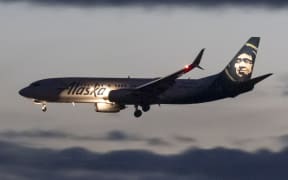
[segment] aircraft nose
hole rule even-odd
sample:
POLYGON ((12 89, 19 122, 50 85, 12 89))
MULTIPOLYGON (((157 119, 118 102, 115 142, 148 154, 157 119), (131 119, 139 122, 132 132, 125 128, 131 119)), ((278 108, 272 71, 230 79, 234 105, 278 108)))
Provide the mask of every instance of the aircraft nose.
POLYGON ((24 88, 20 90, 19 93, 20 95, 24 97, 28 97, 28 95, 27 88, 24 88))

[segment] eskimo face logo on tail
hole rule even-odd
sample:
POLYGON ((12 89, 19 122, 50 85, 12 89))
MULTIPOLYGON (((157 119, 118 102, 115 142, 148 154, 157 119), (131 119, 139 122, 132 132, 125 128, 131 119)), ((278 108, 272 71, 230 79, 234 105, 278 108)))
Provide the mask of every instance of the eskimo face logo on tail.
POLYGON ((234 65, 236 74, 239 77, 241 77, 250 75, 252 72, 253 67, 253 63, 252 56, 246 53, 243 53, 239 55, 236 59, 236 61, 234 65))

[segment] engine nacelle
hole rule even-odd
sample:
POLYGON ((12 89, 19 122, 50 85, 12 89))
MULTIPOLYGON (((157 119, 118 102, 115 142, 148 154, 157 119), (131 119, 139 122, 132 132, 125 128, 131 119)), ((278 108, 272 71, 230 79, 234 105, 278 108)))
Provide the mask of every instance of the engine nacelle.
POLYGON ((96 107, 95 111, 98 112, 113 113, 118 112, 126 107, 118 104, 107 103, 103 102, 104 103, 100 102, 102 103, 95 103, 95 109, 96 107))

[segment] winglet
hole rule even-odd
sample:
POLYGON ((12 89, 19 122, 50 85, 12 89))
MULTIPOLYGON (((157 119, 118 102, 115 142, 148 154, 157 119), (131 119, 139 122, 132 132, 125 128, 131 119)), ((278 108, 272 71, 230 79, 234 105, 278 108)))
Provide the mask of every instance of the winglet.
POLYGON ((195 59, 192 64, 188 65, 185 66, 184 73, 188 72, 194 68, 196 67, 200 69, 205 70, 199 65, 203 55, 205 48, 203 48, 199 53, 195 59))
POLYGON ((199 65, 203 55, 205 48, 203 48, 199 53, 192 64, 193 67, 196 67, 202 70, 205 70, 199 65))

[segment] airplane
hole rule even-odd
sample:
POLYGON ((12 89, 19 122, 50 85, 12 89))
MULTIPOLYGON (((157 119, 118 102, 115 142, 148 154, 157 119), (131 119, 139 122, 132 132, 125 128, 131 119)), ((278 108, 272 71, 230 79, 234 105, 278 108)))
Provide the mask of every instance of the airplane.
POLYGON ((201 50, 192 63, 169 75, 159 78, 94 78, 74 77, 52 78, 35 81, 27 87, 20 90, 19 94, 27 98, 32 99, 34 103, 41 105, 43 113, 47 111, 47 102, 66 103, 94 103, 96 112, 115 113, 124 109, 129 105, 134 105, 135 109, 134 116, 138 118, 145 112, 149 111, 151 105, 170 104, 191 104, 208 102, 225 98, 232 98, 252 90, 257 83, 272 75, 272 73, 266 74, 255 78, 251 78, 260 40, 260 37, 251 37, 242 47, 236 55, 232 59, 222 72, 213 75, 198 79, 177 79, 195 68, 204 69, 199 65, 203 54, 204 49, 201 50))

